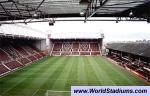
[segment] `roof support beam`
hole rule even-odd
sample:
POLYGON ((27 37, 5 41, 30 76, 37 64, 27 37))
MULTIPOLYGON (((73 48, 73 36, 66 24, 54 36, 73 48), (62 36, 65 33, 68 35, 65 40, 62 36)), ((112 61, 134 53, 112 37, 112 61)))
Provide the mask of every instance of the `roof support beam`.
POLYGON ((42 4, 43 4, 45 0, 42 0, 42 1, 37 7, 35 10, 38 10, 42 4))
POLYGON ((99 9, 103 7, 108 0, 92 0, 88 5, 88 6, 86 10, 85 17, 85 21, 83 22, 86 22, 88 18, 93 16, 99 9))
POLYGON ((7 10, 0 2, 0 5, 4 11, 7 16, 12 16, 10 12, 8 11, 7 10))

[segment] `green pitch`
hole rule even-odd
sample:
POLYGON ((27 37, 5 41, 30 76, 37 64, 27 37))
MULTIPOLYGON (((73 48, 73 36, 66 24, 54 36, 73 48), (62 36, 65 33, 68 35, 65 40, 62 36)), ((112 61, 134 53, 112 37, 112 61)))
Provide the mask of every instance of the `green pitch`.
POLYGON ((77 85, 83 86, 81 85, 90 86, 118 86, 116 85, 124 86, 128 85, 129 86, 139 86, 146 85, 143 80, 140 79, 127 71, 122 69, 116 65, 106 60, 105 58, 101 57, 68 57, 62 56, 64 57, 48 57, 41 60, 30 65, 7 76, 0 78, 0 96, 45 96, 45 94, 49 89, 50 91, 49 96, 58 96, 57 93, 64 92, 64 94, 66 94, 65 92, 70 91, 70 87, 74 85, 79 86, 77 85), (56 93, 55 95, 53 94, 56 93))

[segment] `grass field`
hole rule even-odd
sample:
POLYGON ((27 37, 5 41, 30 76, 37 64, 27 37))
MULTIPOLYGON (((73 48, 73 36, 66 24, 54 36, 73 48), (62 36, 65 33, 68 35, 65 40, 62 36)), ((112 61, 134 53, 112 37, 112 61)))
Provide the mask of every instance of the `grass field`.
MULTIPOLYGON (((47 90, 51 90, 51 92, 64 91, 70 91, 70 87, 74 85, 78 85, 95 86, 113 86, 120 85, 120 86, 124 85, 133 86, 137 85, 139 86, 146 85, 143 80, 140 79, 127 71, 122 69, 118 66, 106 60, 105 58, 101 57, 67 57, 63 56, 65 57, 48 57, 41 60, 32 64, 7 76, 0 78, 0 96, 45 96, 45 94, 47 90)), ((52 96, 54 95, 49 95, 52 96)))

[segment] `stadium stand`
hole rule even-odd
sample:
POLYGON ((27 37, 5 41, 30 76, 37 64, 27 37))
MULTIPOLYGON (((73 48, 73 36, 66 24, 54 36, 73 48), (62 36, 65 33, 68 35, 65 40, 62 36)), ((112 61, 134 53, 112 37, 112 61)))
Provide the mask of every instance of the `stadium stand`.
POLYGON ((92 43, 91 42, 90 47, 92 50, 93 51, 99 51, 99 47, 97 43, 92 43))
POLYGON ((150 66, 149 68, 150 60, 150 51, 147 49, 150 49, 150 44, 148 43, 141 43, 133 42, 131 43, 112 43, 107 45, 106 47, 109 51, 107 52, 107 56, 112 59, 116 61, 118 64, 127 69, 131 71, 134 71, 134 74, 136 71, 136 74, 140 75, 140 76, 149 81, 150 81, 150 66))
POLYGON ((1 49, 0 50, 0 61, 2 62, 6 62, 12 58, 9 58, 8 54, 4 51, 1 49))
POLYGON ((26 58, 22 58, 18 60, 20 62, 24 65, 30 63, 32 61, 26 58))
POLYGON ((21 67, 22 67, 22 63, 21 65, 18 61, 12 61, 5 64, 9 69, 15 69, 21 67))
POLYGON ((0 64, 0 75, 2 75, 8 72, 10 70, 8 69, 4 66, 5 65, 0 64))
POLYGON ((65 40, 52 40, 54 48, 53 46, 53 48, 51 54, 52 56, 56 56, 67 55, 67 56, 72 55, 82 55, 86 56, 95 55, 101 55, 101 51, 100 49, 98 40, 92 40, 94 39, 90 40, 84 40, 86 39, 82 40, 78 39, 72 40, 73 39, 69 40, 71 39, 67 39, 65 40))
POLYGON ((38 59, 34 56, 29 56, 28 59, 31 59, 29 60, 34 61, 38 59))
POLYGON ((145 56, 146 57, 150 57, 150 52, 149 47, 150 49, 150 43, 112 43, 114 44, 109 44, 108 43, 107 48, 109 48, 121 51, 131 53, 137 55, 145 56))
POLYGON ((0 76, 4 75, 15 70, 19 68, 21 68, 26 65, 32 62, 42 58, 48 54, 45 51, 44 53, 41 51, 33 47, 30 43, 31 43, 30 40, 24 41, 24 40, 20 38, 21 39, 17 40, 13 38, 13 40, 10 36, 9 38, 5 37, 7 38, 1 38, 0 51, 0 76))

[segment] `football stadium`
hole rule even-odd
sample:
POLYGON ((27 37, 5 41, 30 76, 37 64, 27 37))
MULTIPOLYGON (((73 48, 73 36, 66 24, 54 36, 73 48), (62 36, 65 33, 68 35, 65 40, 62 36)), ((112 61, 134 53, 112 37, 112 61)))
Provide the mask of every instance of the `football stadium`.
MULTIPOLYGON (((150 39, 146 41, 144 36, 144 40, 138 39, 135 41, 128 41, 130 40, 113 42, 114 35, 110 36, 109 42, 104 42, 109 36, 102 31, 99 31, 94 33, 94 25, 102 23, 100 27, 107 26, 107 29, 116 31, 120 25, 115 25, 118 27, 111 27, 103 22, 115 22, 112 24, 117 24, 124 21, 127 25, 130 22, 146 22, 146 27, 150 22, 150 0, 0 0, 0 96, 71 96, 71 86, 150 86, 150 39), (65 26, 66 22, 78 22, 86 25, 86 23, 92 23, 90 27, 84 26, 82 31, 82 26, 76 24, 75 27, 71 24, 66 27, 65 26), (57 27, 57 22, 62 22, 64 23, 59 25, 65 27, 64 28, 57 27), (51 33, 52 28, 63 32, 58 33, 53 30, 51 33), (44 24, 46 24, 50 30, 45 29, 44 24), (65 29, 70 31, 68 33, 64 33, 65 29), (87 32, 82 32, 85 28, 87 32), (80 32, 74 32, 78 29, 80 32), (39 25, 35 25, 33 28, 34 23, 39 25), (88 32, 92 30, 93 32, 88 32)), ((135 29, 138 28, 136 25, 135 29)), ((141 27, 140 29, 145 30, 141 27)))

